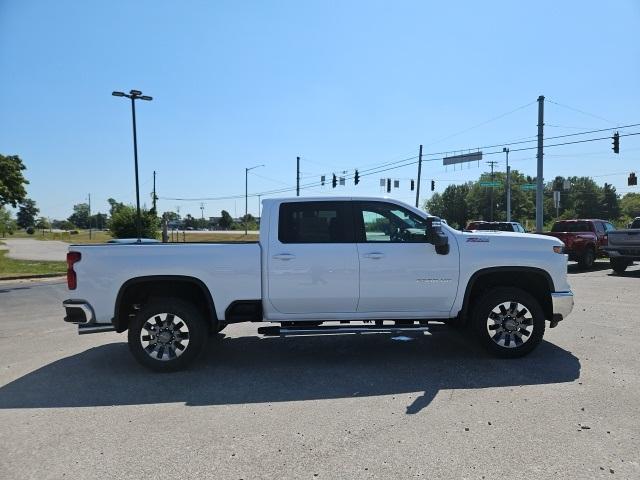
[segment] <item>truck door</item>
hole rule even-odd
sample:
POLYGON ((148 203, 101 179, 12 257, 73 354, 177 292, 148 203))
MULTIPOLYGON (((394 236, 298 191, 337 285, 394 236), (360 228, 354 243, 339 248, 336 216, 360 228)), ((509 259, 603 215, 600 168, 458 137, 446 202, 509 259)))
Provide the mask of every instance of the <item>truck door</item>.
MULTIPOLYGON (((277 212, 277 231, 270 230, 269 251, 267 257, 268 300, 277 311, 286 314, 307 314, 352 313, 356 311, 359 294, 359 268, 357 248, 354 242, 351 202, 327 201, 282 202, 277 212)), ((270 225, 276 225, 274 220, 270 225)))
POLYGON ((459 273, 459 257, 457 242, 450 237, 450 249, 447 255, 438 254, 432 244, 427 242, 425 219, 400 206, 388 202, 369 201, 354 204, 356 238, 360 261, 360 296, 358 312, 411 312, 433 317, 448 315, 456 296, 459 273))

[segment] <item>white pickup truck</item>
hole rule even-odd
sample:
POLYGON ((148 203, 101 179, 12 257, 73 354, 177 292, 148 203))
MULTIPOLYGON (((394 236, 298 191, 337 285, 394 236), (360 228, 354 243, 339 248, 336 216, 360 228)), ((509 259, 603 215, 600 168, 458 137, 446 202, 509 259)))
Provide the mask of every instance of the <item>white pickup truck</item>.
POLYGON ((508 232, 460 232, 418 209, 390 199, 329 197, 264 200, 259 242, 236 243, 71 245, 67 258, 69 298, 63 302, 67 322, 78 324, 79 333, 127 331, 131 354, 143 365, 162 372, 183 368, 203 351, 208 335, 236 322, 271 322, 276 325, 258 328, 263 335, 311 335, 345 333, 425 332, 430 322, 443 322, 458 327, 471 327, 481 344, 500 357, 517 357, 529 353, 542 341, 546 319, 553 328, 573 309, 573 295, 567 282, 567 261, 562 242, 552 237, 508 232))

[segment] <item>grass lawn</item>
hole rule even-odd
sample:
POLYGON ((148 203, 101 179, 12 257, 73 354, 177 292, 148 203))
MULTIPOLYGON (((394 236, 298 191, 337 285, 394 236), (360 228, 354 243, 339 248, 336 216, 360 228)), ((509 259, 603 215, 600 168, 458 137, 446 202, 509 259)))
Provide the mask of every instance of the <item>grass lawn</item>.
POLYGON ((0 250, 0 279, 8 277, 28 276, 38 274, 60 274, 62 275, 66 273, 66 262, 58 261, 46 261, 16 260, 7 258, 8 250, 0 250))
POLYGON ((251 234, 245 235, 244 232, 222 233, 213 231, 211 232, 198 232, 186 231, 183 236, 183 231, 177 234, 174 232, 173 240, 170 231, 169 234, 169 242, 183 242, 186 238, 186 242, 233 242, 256 241, 260 238, 258 234, 251 234))

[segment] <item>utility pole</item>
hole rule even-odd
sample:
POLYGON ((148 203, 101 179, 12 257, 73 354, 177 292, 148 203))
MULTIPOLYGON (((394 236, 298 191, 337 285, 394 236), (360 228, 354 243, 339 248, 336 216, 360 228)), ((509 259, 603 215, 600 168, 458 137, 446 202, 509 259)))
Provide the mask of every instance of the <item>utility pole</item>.
POLYGON ((200 204, 201 214, 201 219, 204 220, 204 203, 202 203, 200 204))
POLYGON ((418 167, 417 182, 416 193, 415 208, 419 208, 420 185, 421 183, 421 169, 422 159, 423 145, 419 145, 418 167))
POLYGON ((156 193, 156 172, 154 169, 153 174, 153 194, 152 201, 154 214, 158 215, 157 214, 156 203, 157 198, 156 193))
POLYGON ((261 194, 258 194, 258 218, 261 219, 261 194))
MULTIPOLYGON (((244 219, 245 231, 245 235, 249 234, 248 233, 248 200, 248 173, 252 170, 260 167, 264 167, 264 165, 257 165, 249 168, 245 168, 245 215, 244 219)), ((298 183, 299 181, 299 171, 298 173, 298 183)), ((298 158, 298 166, 299 164, 299 156, 298 158)), ((298 191, 299 194, 299 188, 298 191)))
POLYGON ((89 215, 88 214, 89 230, 89 239, 93 238, 92 237, 91 218, 91 195, 89 192, 88 197, 89 215))
MULTIPOLYGON (((493 213, 494 193, 494 189, 493 185, 489 188, 491 188, 490 193, 491 191, 490 198, 490 221, 493 221, 493 213)), ((493 183, 494 179, 494 167, 498 162, 494 161, 493 161, 486 162, 489 164, 491 168, 491 180, 493 183)))
POLYGON ((543 230, 543 149, 544 117, 544 96, 538 96, 538 124, 537 147, 537 167, 536 190, 536 232, 540 234, 543 230))
POLYGON ((506 221, 509 222, 511 221, 511 193, 510 176, 509 155, 509 148, 505 147, 504 146, 503 150, 506 154, 506 221))
POLYGON ((296 176, 296 196, 300 196, 300 157, 298 156, 295 158, 297 159, 296 176))

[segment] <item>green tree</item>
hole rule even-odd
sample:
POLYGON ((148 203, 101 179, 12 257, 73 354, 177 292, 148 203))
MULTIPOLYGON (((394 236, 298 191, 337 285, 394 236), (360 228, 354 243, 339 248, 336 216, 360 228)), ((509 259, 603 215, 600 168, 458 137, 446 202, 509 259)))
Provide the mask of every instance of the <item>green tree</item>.
POLYGON ((120 202, 117 202, 114 198, 110 198, 107 200, 110 206, 109 215, 113 216, 116 211, 120 208, 124 206, 124 204, 120 202))
POLYGON ((640 216, 640 193, 627 193, 621 198, 620 205, 622 214, 628 217, 633 218, 640 216))
POLYGON ((219 226, 224 229, 227 230, 231 229, 234 223, 234 221, 230 214, 225 210, 222 210, 221 214, 221 218, 219 222, 219 226))
POLYGON ((44 231, 45 230, 51 228, 51 224, 47 218, 45 217, 39 217, 35 224, 36 228, 44 231))
POLYGON ((431 198, 425 201, 424 205, 424 209, 430 214, 438 217, 443 218, 444 204, 443 205, 442 195, 439 193, 434 193, 431 198))
POLYGON ((17 223, 20 227, 25 229, 34 225, 36 217, 39 211, 34 200, 26 198, 22 203, 17 214, 17 223))
POLYGON ((52 228, 62 230, 73 230, 77 227, 74 224, 67 220, 53 220, 51 223, 52 228))
MULTIPOLYGON (((493 220, 500 221, 506 221, 506 172, 495 172, 492 180, 490 173, 486 172, 480 176, 480 182, 491 181, 500 183, 498 187, 489 187, 483 186, 478 182, 471 184, 469 192, 466 198, 469 216, 469 220, 491 220, 491 204, 493 200, 493 220)), ((526 183, 534 183, 535 179, 525 176, 516 170, 512 170, 510 175, 511 191, 511 220, 523 222, 535 215, 535 191, 523 190, 522 185, 526 183)))
MULTIPOLYGON (((116 238, 137 238, 138 235, 136 222, 137 212, 135 207, 130 205, 122 205, 115 210, 109 222, 109 228, 112 234, 116 238)), ((141 209, 141 236, 145 238, 158 238, 160 225, 158 217, 152 214, 147 209, 141 209)))
POLYGON ((457 185, 448 185, 442 194, 434 194, 430 200, 425 205, 427 211, 446 220, 452 226, 460 228, 464 228, 469 218, 469 210, 466 198, 471 188, 471 183, 457 185))
POLYGON ((575 213, 578 218, 591 218, 599 216, 601 209, 600 203, 602 199, 603 193, 602 187, 598 186, 592 178, 588 177, 568 177, 571 185, 568 195, 568 204, 575 213))
POLYGON ((98 212, 90 217, 90 224, 91 228, 99 230, 106 228, 108 220, 108 216, 106 214, 98 212))
POLYGON ((620 204, 618 195, 617 195, 615 187, 605 182, 602 192, 602 198, 600 204, 600 213, 599 217, 608 220, 616 220, 620 216, 621 212, 620 204))
POLYGON ((12 217, 10 212, 3 207, 5 206, 0 205, 0 236, 4 237, 8 234, 13 234, 17 227, 15 220, 12 217))
POLYGON ((72 223, 78 227, 84 229, 89 228, 89 213, 90 211, 88 203, 81 203, 73 206, 73 214, 67 219, 72 223))
POLYGON ((22 172, 26 169, 22 161, 17 155, 9 156, 0 155, 0 207, 8 204, 15 208, 26 199, 26 194, 25 186, 29 183, 24 177, 22 172))
POLYGON ((166 211, 168 212, 164 212, 162 216, 168 221, 171 222, 179 221, 180 219, 180 215, 175 212, 171 211, 166 211))

